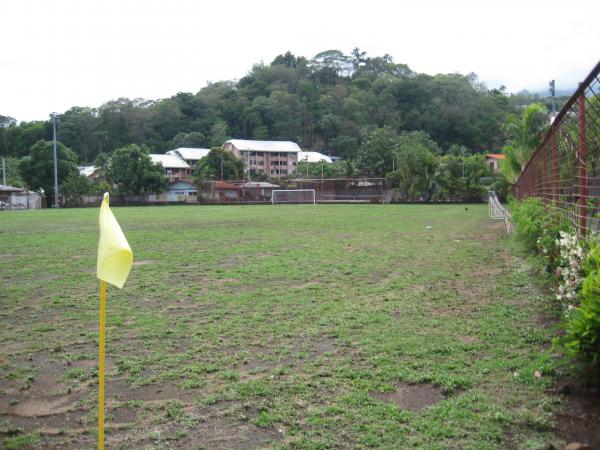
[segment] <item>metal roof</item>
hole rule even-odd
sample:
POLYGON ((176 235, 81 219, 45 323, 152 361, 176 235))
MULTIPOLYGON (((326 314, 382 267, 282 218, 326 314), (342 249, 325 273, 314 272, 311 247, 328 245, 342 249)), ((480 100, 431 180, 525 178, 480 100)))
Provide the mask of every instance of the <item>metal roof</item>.
POLYGON ((92 175, 95 171, 99 169, 99 168, 93 165, 89 166, 80 166, 78 167, 80 174, 85 176, 88 177, 92 175))
POLYGON ((239 150, 270 152, 300 152, 301 150, 297 143, 289 141, 265 141, 245 140, 233 139, 226 142, 231 144, 239 150))
POLYGON ((504 160, 507 157, 503 154, 499 154, 489 153, 491 154, 486 154, 487 159, 488 158, 504 160))
POLYGON ((178 148, 173 150, 168 151, 167 154, 177 156, 185 160, 199 160, 204 157, 207 156, 211 149, 199 148, 178 148))
POLYGON ((150 154, 149 156, 155 164, 161 164, 165 168, 170 168, 189 169, 190 167, 185 161, 178 157, 170 154, 150 154))
POLYGON ((330 157, 321 153, 313 151, 300 151, 298 154, 298 162, 306 161, 310 163, 315 163, 322 162, 331 163, 333 162, 330 157))
POLYGON ((0 192, 23 192, 26 190, 24 189, 15 187, 7 185, 4 185, 0 184, 0 192))
POLYGON ((247 182, 240 185, 243 187, 252 187, 257 188, 255 187, 262 188, 279 188, 280 186, 278 185, 266 182, 247 182))

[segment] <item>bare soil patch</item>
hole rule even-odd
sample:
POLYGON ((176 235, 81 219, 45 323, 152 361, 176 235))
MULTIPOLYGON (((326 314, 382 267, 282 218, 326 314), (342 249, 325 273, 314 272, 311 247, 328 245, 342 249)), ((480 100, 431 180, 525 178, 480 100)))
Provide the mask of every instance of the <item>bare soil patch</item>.
POLYGON ((269 443, 275 443, 283 439, 283 434, 278 430, 274 428, 260 428, 248 422, 238 421, 228 417, 212 417, 201 423, 183 440, 177 443, 182 448, 231 449, 244 450, 264 447, 269 443))
POLYGON ((400 408, 406 410, 414 411, 418 412, 430 406, 434 405, 444 399, 442 388, 429 384, 415 384, 397 383, 395 391, 387 392, 376 392, 370 393, 373 397, 388 403, 394 403, 400 408))
POLYGON ((600 392, 599 388, 589 388, 573 386, 567 384, 562 386, 559 390, 564 394, 561 399, 563 404, 561 410, 556 416, 556 433, 567 442, 579 442, 587 444, 593 449, 600 449, 600 392))

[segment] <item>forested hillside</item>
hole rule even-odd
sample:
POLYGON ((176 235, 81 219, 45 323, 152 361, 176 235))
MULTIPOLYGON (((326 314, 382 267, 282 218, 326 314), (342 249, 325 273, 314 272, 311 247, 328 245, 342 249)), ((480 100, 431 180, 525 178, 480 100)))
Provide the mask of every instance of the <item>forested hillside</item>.
MULTIPOLYGON (((350 56, 336 50, 322 52, 311 59, 287 53, 278 56, 269 64, 257 64, 240 80, 211 83, 196 93, 179 93, 169 98, 156 100, 122 98, 110 101, 97 108, 75 106, 57 117, 59 140, 78 155, 80 163, 91 163, 101 153, 108 153, 129 143, 146 144, 152 151, 161 153, 178 146, 205 147, 220 145, 228 138, 295 140, 303 149, 312 149, 349 159, 356 159, 360 145, 370 131, 384 127, 396 131, 425 131, 444 153, 454 144, 466 147, 471 153, 499 149, 505 142, 503 126, 508 114, 520 112, 523 106, 540 99, 529 94, 509 95, 502 89, 488 89, 475 75, 447 74, 430 75, 414 72, 407 65, 395 63, 390 56, 372 57, 355 47, 350 56)), ((51 139, 52 130, 50 121, 23 122, 19 124, 8 115, 0 116, 0 154, 15 157, 27 156, 33 144, 42 139, 51 139)))

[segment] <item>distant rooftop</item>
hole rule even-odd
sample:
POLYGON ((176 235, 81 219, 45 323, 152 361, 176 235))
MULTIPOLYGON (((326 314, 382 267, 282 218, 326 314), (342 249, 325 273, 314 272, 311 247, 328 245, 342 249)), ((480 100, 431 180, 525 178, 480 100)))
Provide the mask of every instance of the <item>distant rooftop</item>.
POLYGON ((171 155, 178 156, 185 160, 199 160, 204 157, 207 156, 211 149, 201 148, 188 148, 182 147, 166 152, 166 154, 171 155))
POLYGON ((14 186, 4 185, 0 184, 0 192, 23 192, 26 190, 22 188, 12 187, 14 186))
POLYGON ((486 157, 494 159, 504 160, 505 159, 505 155, 504 154, 490 153, 491 154, 486 154, 486 157))
POLYGON ((278 185, 266 182, 246 182, 240 185, 243 187, 262 188, 279 188, 280 186, 278 185))
POLYGON ((226 142, 231 144, 239 150, 250 151, 273 152, 301 152, 300 147, 296 143, 289 141, 267 141, 245 140, 233 139, 226 142))
POLYGON ((92 174, 99 168, 93 165, 89 165, 91 166, 80 166, 78 167, 80 174, 85 176, 88 177, 92 175, 92 174))
POLYGON ((190 167, 185 161, 178 157, 174 155, 168 154, 150 154, 149 156, 155 164, 161 164, 164 168, 181 169, 189 169, 190 167))
POLYGON ((300 151, 298 154, 298 162, 306 161, 310 163, 316 163, 320 162, 333 163, 332 159, 328 156, 316 151, 300 151))

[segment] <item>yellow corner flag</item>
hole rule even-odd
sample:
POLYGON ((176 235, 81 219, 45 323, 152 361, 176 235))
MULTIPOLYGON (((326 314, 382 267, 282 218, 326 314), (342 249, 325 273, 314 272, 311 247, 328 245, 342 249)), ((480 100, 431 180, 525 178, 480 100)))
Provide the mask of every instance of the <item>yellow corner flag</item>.
POLYGON ((121 289, 127 279, 132 265, 133 255, 130 247, 117 221, 109 208, 109 194, 105 193, 100 209, 99 223, 100 229, 100 238, 98 247, 97 266, 97 277, 121 289))
POLYGON ((100 233, 97 262, 97 277, 101 280, 100 285, 99 351, 99 385, 98 408, 98 450, 104 450, 104 417, 105 339, 106 293, 106 284, 109 283, 121 289, 127 279, 132 265, 133 255, 130 247, 119 225, 109 207, 109 194, 105 193, 100 209, 99 223, 100 233))

